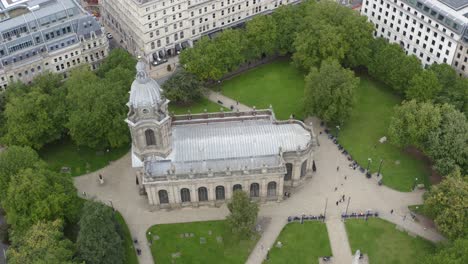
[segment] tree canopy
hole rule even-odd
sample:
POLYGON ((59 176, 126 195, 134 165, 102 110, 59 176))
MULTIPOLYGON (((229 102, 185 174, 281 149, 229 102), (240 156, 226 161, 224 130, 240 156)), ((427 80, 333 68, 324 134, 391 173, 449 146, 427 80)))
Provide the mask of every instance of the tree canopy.
POLYGON ((173 75, 163 84, 162 88, 164 92, 165 97, 172 101, 176 103, 184 104, 188 104, 194 102, 202 97, 202 84, 195 75, 188 72, 182 69, 173 75))
POLYGON ((69 264, 73 263, 72 259, 74 254, 74 247, 71 241, 64 238, 62 231, 62 221, 58 220, 51 222, 39 222, 34 225, 26 232, 24 236, 18 237, 14 240, 12 246, 7 250, 8 263, 15 264, 22 264, 26 263, 37 264, 69 264))
POLYGON ((84 204, 81 218, 79 222, 80 229, 76 243, 78 259, 88 264, 120 264, 125 263, 125 257, 122 238, 118 230, 118 224, 115 219, 114 212, 108 207, 96 202, 89 201, 84 204))
POLYGON ((412 76, 414 77, 409 81, 409 86, 406 91, 406 98, 409 100, 414 99, 420 102, 427 101, 432 101, 436 96, 442 89, 442 85, 440 84, 436 74, 432 71, 426 70, 412 76))
POLYGON ((468 263, 468 238, 461 238, 451 242, 438 247, 437 253, 426 256, 420 263, 423 264, 463 264, 468 263))
POLYGON ((250 237, 253 233, 256 222, 259 209, 258 204, 251 201, 246 192, 237 190, 233 192, 232 200, 228 204, 228 208, 230 213, 227 217, 227 222, 232 233, 240 238, 246 238, 250 237))
POLYGON ((462 175, 459 170, 455 170, 452 174, 448 175, 441 183, 432 187, 430 191, 425 194, 424 198, 425 210, 434 220, 439 230, 450 239, 462 238, 466 238, 468 234, 468 212, 467 208, 468 204, 468 178, 466 175, 462 175))
POLYGON ((354 90, 357 88, 359 81, 351 70, 345 69, 335 60, 325 60, 319 69, 313 68, 305 79, 305 96, 304 101, 305 109, 307 113, 319 116, 323 120, 327 122, 343 123, 349 116, 354 102, 354 90))

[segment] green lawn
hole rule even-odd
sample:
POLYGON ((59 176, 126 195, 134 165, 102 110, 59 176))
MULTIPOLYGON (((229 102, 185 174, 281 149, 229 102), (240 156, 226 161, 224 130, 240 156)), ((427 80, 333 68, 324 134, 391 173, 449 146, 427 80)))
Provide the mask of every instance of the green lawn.
POLYGON ((226 112, 228 109, 221 106, 217 104, 212 102, 205 98, 201 98, 199 101, 193 104, 189 105, 179 105, 172 103, 169 104, 169 111, 177 115, 186 114, 188 113, 188 110, 190 110, 192 114, 199 113, 203 113, 205 108, 209 112, 218 112, 222 111, 219 109, 224 108, 226 112))
POLYGON ((371 218, 367 221, 361 220, 347 220, 345 224, 350 244, 353 254, 359 249, 364 254, 368 254, 370 263, 387 264, 396 264, 417 263, 421 257, 433 253, 435 248, 432 243, 419 237, 415 238, 410 236, 406 233, 395 229, 395 225, 379 218, 371 218))
POLYGON ((110 161, 113 161, 118 159, 124 155, 129 151, 129 146, 120 147, 116 149, 112 149, 108 152, 104 150, 96 150, 85 147, 77 147, 70 139, 64 139, 44 146, 39 152, 40 157, 46 161, 53 170, 59 172, 62 167, 71 167, 71 176, 77 176, 95 171, 108 165, 110 161))
POLYGON ((342 125, 339 135, 339 141, 349 152, 357 162, 366 168, 368 158, 373 159, 369 169, 373 172, 377 172, 381 158, 384 159, 381 172, 384 176, 383 180, 385 185, 400 191, 411 191, 415 183, 415 179, 418 178, 418 183, 423 183, 428 187, 430 184, 428 178, 429 172, 426 170, 424 162, 416 159, 409 154, 404 152, 400 149, 388 143, 380 144, 378 140, 384 136, 388 136, 387 131, 394 106, 399 104, 401 100, 380 84, 371 80, 367 76, 362 76, 359 88, 356 92, 356 104, 352 112, 351 118, 342 125))
POLYGON ((328 256, 332 255, 331 249, 328 237, 328 232, 324 223, 312 221, 310 222, 304 222, 304 224, 296 223, 291 223, 286 225, 281 232, 275 243, 275 246, 279 240, 284 245, 280 248, 275 247, 270 250, 269 260, 265 263, 273 263, 284 264, 288 263, 292 264, 319 263, 319 257, 328 256))
POLYGON ((245 263, 252 249, 255 245, 258 239, 254 239, 242 241, 233 241, 231 235, 226 230, 225 225, 226 221, 209 221, 205 222, 194 222, 186 223, 157 225, 153 226, 148 230, 147 235, 148 241, 152 242, 151 249, 155 263, 177 263, 208 264, 215 263, 232 264, 245 263), (192 237, 180 237, 185 233, 195 235, 192 237), (172 258, 172 254, 180 253, 180 256, 172 258), (206 244, 201 243, 202 238, 206 238, 206 244), (218 237, 223 238, 220 243, 217 239, 218 237), (156 241, 154 238, 156 235, 160 237, 156 241))
POLYGON ((133 240, 131 234, 125 221, 121 214, 117 211, 116 210, 115 214, 117 221, 122 229, 122 230, 124 237, 124 243, 126 259, 126 264, 139 264, 138 260, 134 246, 133 240))
POLYGON ((256 106, 257 109, 265 109, 272 105, 277 119, 288 119, 292 113, 299 119, 303 119, 303 104, 302 99, 304 92, 304 76, 295 68, 291 65, 289 60, 280 60, 268 64, 262 65, 246 72, 229 80, 224 81, 221 86, 221 90, 222 94, 232 98, 249 106, 256 106))

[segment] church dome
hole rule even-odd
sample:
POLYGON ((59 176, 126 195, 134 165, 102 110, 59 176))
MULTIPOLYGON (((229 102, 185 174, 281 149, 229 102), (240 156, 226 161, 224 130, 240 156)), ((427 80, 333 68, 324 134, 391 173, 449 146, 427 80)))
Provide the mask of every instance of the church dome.
POLYGON ((129 104, 135 108, 145 107, 149 107, 158 105, 162 99, 161 93, 161 89, 159 85, 156 81, 149 77, 146 71, 146 66, 144 62, 140 60, 137 64, 136 67, 137 72, 136 77, 131 86, 130 97, 129 104))

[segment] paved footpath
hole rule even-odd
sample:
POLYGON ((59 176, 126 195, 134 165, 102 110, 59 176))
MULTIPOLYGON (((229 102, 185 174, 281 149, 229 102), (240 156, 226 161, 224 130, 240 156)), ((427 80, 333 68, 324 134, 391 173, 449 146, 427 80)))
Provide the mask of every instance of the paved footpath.
MULTIPOLYGON (((295 189, 290 198, 280 203, 270 202, 261 205, 259 215, 269 219, 269 223, 264 228, 262 236, 249 257, 246 263, 259 264, 266 258, 266 249, 272 247, 277 237, 286 223, 289 215, 309 214, 318 215, 324 212, 325 202, 328 198, 327 213, 327 225, 329 229, 332 249, 337 258, 343 259, 344 263, 351 263, 348 243, 344 240, 345 234, 344 227, 337 222, 341 213, 346 210, 346 203, 335 204, 342 196, 351 197, 349 212, 362 212, 368 209, 377 210, 382 218, 394 223, 411 232, 434 242, 442 240, 444 238, 434 230, 412 221, 409 215, 408 205, 421 204, 423 191, 404 193, 393 190, 384 186, 378 186, 375 177, 368 179, 359 171, 348 168, 349 163, 333 143, 323 134, 318 136, 320 144, 315 156, 317 171, 299 187, 295 189), (389 213, 393 208, 394 214, 389 213), (336 170, 339 165, 341 170, 336 170)), ((95 172, 75 178, 74 182, 81 196, 85 191, 88 198, 93 198, 108 204, 112 201, 113 206, 120 211, 127 223, 133 237, 139 240, 138 247, 142 249, 142 254, 139 258, 141 264, 149 264, 154 263, 146 237, 146 232, 151 225, 166 223, 174 223, 223 219, 227 216, 228 211, 225 205, 219 208, 202 207, 195 209, 187 208, 167 211, 163 210, 154 211, 149 207, 145 196, 140 196, 135 181, 135 172, 131 167, 130 155, 128 154, 122 158, 112 163, 107 167, 95 172), (104 176, 105 184, 100 186, 97 178, 100 173, 104 176)), ((219 94, 211 94, 209 98, 216 101, 220 99, 224 104, 232 102, 219 94)), ((313 120, 315 131, 318 135, 320 129, 318 120, 313 120)), ((243 108, 248 106, 238 105, 243 108)))
POLYGON ((326 225, 329 237, 333 258, 334 263, 347 263, 351 264, 352 260, 352 254, 349 243, 344 223, 339 217, 334 217, 333 219, 329 219, 326 221, 326 225))

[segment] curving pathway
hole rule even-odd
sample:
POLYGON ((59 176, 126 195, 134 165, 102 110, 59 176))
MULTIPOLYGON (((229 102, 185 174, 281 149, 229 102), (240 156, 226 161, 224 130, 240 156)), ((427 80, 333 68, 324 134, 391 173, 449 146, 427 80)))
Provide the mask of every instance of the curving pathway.
MULTIPOLYGON (((427 228, 405 216, 409 214, 408 205, 421 204, 423 191, 417 191, 409 193, 402 193, 383 186, 378 186, 375 177, 368 179, 360 172, 348 168, 348 162, 334 144, 323 135, 318 135, 320 146, 317 151, 315 158, 317 170, 303 185, 295 189, 290 198, 280 203, 270 202, 262 205, 258 216, 271 219, 263 231, 262 236, 246 262, 250 264, 260 264, 265 259, 267 248, 271 248, 290 215, 309 214, 317 215, 324 212, 326 199, 327 201, 327 223, 333 253, 336 263, 351 263, 351 252, 343 224, 340 219, 340 214, 346 210, 346 202, 336 204, 342 195, 351 197, 349 212, 371 209, 379 211, 382 218, 394 223, 411 232, 434 242, 444 239, 435 229, 427 228), (337 166, 341 166, 338 173, 337 166), (390 214, 392 208, 394 212, 390 214)), ((141 264, 149 264, 154 263, 146 237, 146 232, 151 225, 159 224, 224 219, 228 213, 226 206, 219 208, 202 208, 195 209, 187 208, 169 211, 152 211, 147 202, 146 197, 139 195, 135 180, 135 172, 131 167, 130 155, 129 154, 98 171, 75 178, 75 185, 82 197, 84 191, 87 198, 93 198, 113 206, 122 213, 134 238, 138 239, 142 254, 139 258, 141 264), (101 186, 97 180, 100 173, 104 176, 105 184, 101 186)), ((213 93, 208 96, 212 101, 222 100, 225 105, 235 101, 218 93, 213 93)), ((317 135, 320 127, 315 125, 317 135)), ((240 105, 241 110, 248 106, 240 105)), ((314 120, 313 124, 318 124, 318 120, 314 120)))

